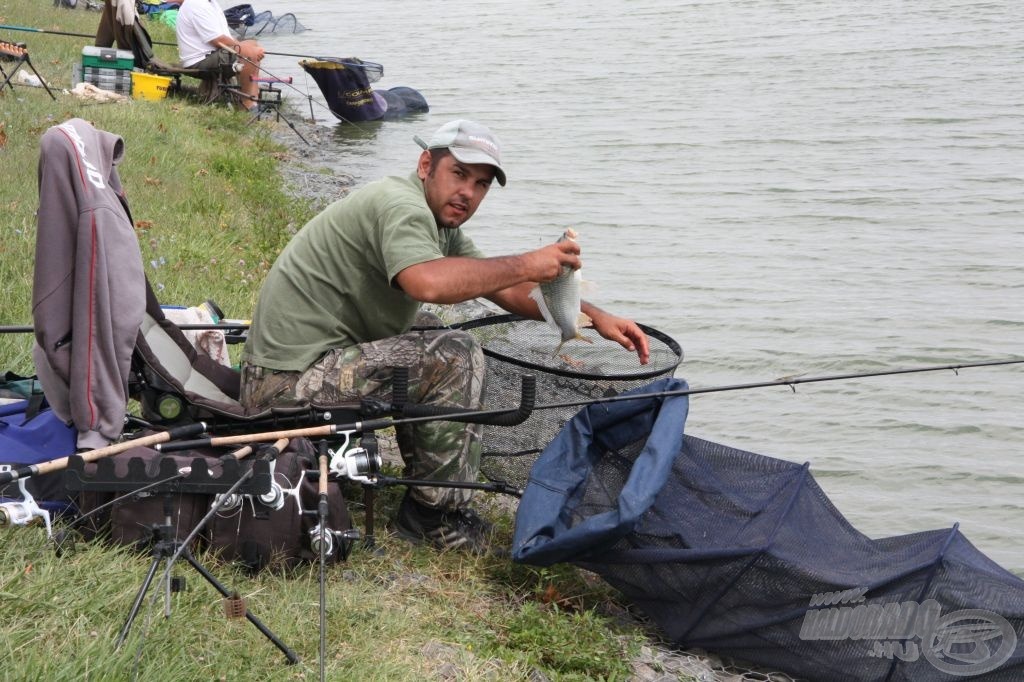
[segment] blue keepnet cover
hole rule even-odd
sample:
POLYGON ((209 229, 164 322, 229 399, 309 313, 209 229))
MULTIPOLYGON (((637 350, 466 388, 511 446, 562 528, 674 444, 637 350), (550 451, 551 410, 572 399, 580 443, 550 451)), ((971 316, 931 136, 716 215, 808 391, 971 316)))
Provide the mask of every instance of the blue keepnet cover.
MULTIPOLYGON (((534 464, 527 487, 518 507, 513 542, 513 560, 536 565, 551 565, 559 562, 580 561, 593 553, 605 550, 632 531, 642 515, 649 509, 668 478, 672 465, 682 446, 684 427, 688 412, 688 395, 647 398, 587 406, 567 423, 534 464), (614 450, 645 438, 646 442, 632 469, 615 509, 587 517, 573 526, 563 510, 576 508, 585 491, 584 485, 601 451, 614 450)), ((669 377, 622 395, 647 394, 688 390, 685 381, 669 377)))

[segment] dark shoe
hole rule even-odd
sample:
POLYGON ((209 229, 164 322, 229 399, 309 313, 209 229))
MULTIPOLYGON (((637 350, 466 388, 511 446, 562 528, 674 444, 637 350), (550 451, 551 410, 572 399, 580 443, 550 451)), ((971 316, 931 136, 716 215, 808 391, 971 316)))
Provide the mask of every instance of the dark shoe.
POLYGON ((439 549, 458 549, 480 554, 486 553, 488 549, 488 541, 491 531, 491 525, 482 519, 472 509, 441 510, 423 506, 407 494, 402 501, 396 520, 395 529, 400 536, 416 544, 425 543, 439 549))

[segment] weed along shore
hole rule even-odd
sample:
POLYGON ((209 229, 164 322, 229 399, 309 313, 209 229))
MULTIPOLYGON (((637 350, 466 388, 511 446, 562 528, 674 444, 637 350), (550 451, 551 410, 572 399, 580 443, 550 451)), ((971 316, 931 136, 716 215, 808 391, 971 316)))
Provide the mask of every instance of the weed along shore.
MULTIPOLYGON (((118 169, 130 207, 147 277, 161 303, 189 306, 212 298, 230 318, 248 318, 270 265, 291 236, 323 206, 347 193, 353 178, 327 169, 331 132, 293 117, 310 147, 283 124, 251 123, 246 113, 180 99, 99 103, 69 95, 71 72, 91 39, 51 34, 0 30, 0 40, 23 42, 34 66, 57 95, 54 101, 44 89, 19 85, 0 91, 0 279, 3 283, 0 326, 30 325, 36 246, 37 174, 40 135, 71 118, 81 118, 124 139, 124 155, 118 169)), ((414 547, 382 530, 397 506, 402 491, 387 487, 376 494, 377 547, 357 547, 348 560, 328 568, 326 643, 328 680, 783 680, 787 677, 734 668, 716 658, 660 646, 616 593, 591 575, 565 564, 544 570, 517 565, 500 556, 478 557, 414 547)), ((147 547, 133 549, 97 541, 80 541, 58 556, 41 525, 0 527, 0 679, 109 680, 312 680, 318 677, 318 566, 251 574, 202 550, 196 558, 246 601, 246 605, 302 659, 292 666, 245 619, 226 619, 219 595, 184 563, 177 569, 187 588, 165 599, 158 589, 150 592, 123 647, 113 647, 152 560, 147 547)), ((95 34, 99 12, 54 7, 38 0, 8 0, 0 8, 0 23, 70 33, 95 34)), ((32 376, 31 334, 0 334, 0 369, 32 376)), ((495 522, 499 540, 510 544, 513 522, 508 503, 481 496, 483 510, 495 522)), ((362 491, 355 484, 344 489, 358 529, 363 520, 362 491)), ((153 41, 175 42, 172 30, 147 20, 153 41)), ((176 62, 174 47, 156 46, 158 57, 176 62)))

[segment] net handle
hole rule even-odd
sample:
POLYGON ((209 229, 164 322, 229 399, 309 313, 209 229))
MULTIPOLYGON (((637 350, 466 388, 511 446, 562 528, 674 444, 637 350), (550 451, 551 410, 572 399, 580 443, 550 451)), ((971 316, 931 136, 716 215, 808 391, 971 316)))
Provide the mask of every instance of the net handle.
POLYGON ((497 412, 489 412, 482 414, 467 414, 465 407, 453 407, 407 403, 403 407, 402 418, 423 418, 432 417, 443 418, 449 415, 458 415, 451 418, 447 421, 472 423, 495 426, 516 426, 526 421, 534 410, 536 399, 536 378, 532 375, 522 375, 521 380, 521 393, 519 406, 515 409, 497 412))

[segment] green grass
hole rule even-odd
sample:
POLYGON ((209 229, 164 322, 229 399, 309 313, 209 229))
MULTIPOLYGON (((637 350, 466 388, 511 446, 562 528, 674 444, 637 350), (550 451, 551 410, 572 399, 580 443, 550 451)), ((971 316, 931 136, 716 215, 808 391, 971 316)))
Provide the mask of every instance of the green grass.
MULTIPOLYGON (((125 138, 126 157, 120 167, 149 278, 163 303, 192 305, 212 297, 230 317, 247 317, 269 266, 292 233, 310 217, 314 209, 285 195, 277 166, 287 154, 239 112, 177 100, 96 105, 60 93, 53 103, 43 90, 21 87, 0 94, 0 277, 4 291, 0 325, 29 325, 36 228, 38 143, 45 129, 76 116, 125 138)), ((254 578, 209 557, 199 557, 221 581, 247 598, 251 611, 303 658, 299 665, 287 666, 282 655, 248 621, 224 619, 218 593, 187 565, 179 568, 190 588, 172 597, 170 619, 162 616, 162 600, 147 600, 123 649, 112 646, 151 561, 146 555, 97 543, 83 544, 71 555, 56 556, 39 527, 0 528, 0 680, 292 680, 317 678, 318 588, 316 567, 281 574, 265 572, 254 578)), ((378 552, 361 549, 329 572, 328 677, 333 680, 456 679, 528 679, 535 669, 552 680, 626 679, 642 638, 638 629, 623 629, 599 613, 616 596, 607 588, 572 567, 536 570, 498 558, 478 558, 411 547, 381 532, 378 552)), ((41 76, 58 89, 70 86, 70 72, 88 39, 0 30, 0 40, 24 41, 41 76)), ((0 6, 0 23, 93 34, 99 13, 53 8, 49 0, 8 0, 0 6)), ((0 369, 32 374, 29 334, 0 334, 0 369)), ((489 512, 499 528, 499 543, 510 544, 511 523, 507 509, 489 512)), ((384 520, 395 505, 397 494, 380 495, 377 513, 384 520)), ((159 25, 147 24, 154 40, 172 41, 174 35, 159 25)), ((175 60, 173 48, 157 48, 163 59, 175 60)))
MULTIPOLYGON (((0 599, 5 617, 0 624, 0 679, 289 680, 318 678, 318 571, 314 565, 283 574, 265 571, 254 578, 205 554, 198 557, 221 582, 244 596, 251 611, 303 660, 294 666, 246 620, 225 619, 219 594, 191 568, 181 563, 174 573, 186 578, 186 590, 171 596, 171 616, 165 619, 158 575, 122 649, 114 650, 114 643, 149 566, 150 557, 122 548, 81 542, 71 554, 57 557, 38 526, 4 529, 0 561, 0 599)), ((359 547, 347 561, 328 570, 328 677, 339 680, 435 679, 446 671, 457 671, 457 679, 526 679, 536 670, 553 680, 627 679, 630 659, 642 638, 598 614, 598 607, 612 598, 609 591, 568 566, 542 570, 514 565, 504 558, 478 557, 414 547, 383 533, 376 552, 359 547)))

